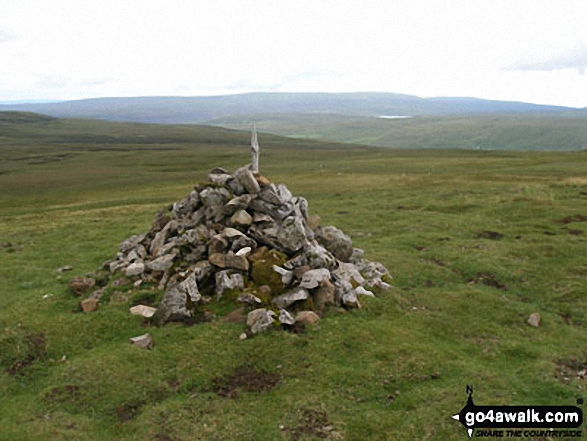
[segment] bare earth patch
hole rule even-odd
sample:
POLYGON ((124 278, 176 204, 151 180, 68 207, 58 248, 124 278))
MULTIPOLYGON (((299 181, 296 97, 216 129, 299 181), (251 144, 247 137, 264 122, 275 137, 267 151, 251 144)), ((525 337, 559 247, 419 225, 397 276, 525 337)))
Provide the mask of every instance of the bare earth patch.
POLYGON ((231 374, 221 377, 216 377, 212 379, 212 391, 221 397, 234 398, 238 398, 239 391, 252 392, 265 392, 274 388, 281 380, 281 376, 277 373, 268 372, 251 366, 240 366, 231 374))

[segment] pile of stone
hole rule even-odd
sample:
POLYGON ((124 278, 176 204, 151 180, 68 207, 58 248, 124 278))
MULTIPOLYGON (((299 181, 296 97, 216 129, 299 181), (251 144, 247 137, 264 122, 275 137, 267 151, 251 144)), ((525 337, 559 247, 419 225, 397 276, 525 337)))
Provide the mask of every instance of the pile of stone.
POLYGON ((214 298, 242 304, 249 310, 246 321, 251 335, 278 325, 293 326, 298 321, 315 321, 332 305, 347 308, 360 308, 359 296, 373 296, 372 288, 389 289, 390 274, 383 265, 365 259, 362 250, 353 247, 351 239, 340 230, 332 226, 319 226, 319 217, 309 215, 307 199, 293 196, 285 185, 276 185, 246 166, 231 173, 219 168, 212 170, 207 182, 198 184, 188 196, 158 213, 149 231, 123 240, 116 258, 106 263, 112 281, 121 276, 132 281, 135 286, 150 283, 165 293, 156 310, 149 309, 149 314, 160 324, 171 321, 185 321, 201 313, 203 305, 214 298))

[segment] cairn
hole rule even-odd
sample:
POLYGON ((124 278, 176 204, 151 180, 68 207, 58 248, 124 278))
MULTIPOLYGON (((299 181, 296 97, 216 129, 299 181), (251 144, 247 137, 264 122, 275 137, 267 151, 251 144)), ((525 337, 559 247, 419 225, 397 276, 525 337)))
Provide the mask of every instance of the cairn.
MULTIPOLYGON (((319 217, 309 215, 307 199, 294 196, 285 185, 273 183, 254 170, 255 166, 247 165, 231 173, 218 167, 211 171, 206 182, 198 184, 189 195, 158 213, 148 232, 130 237, 122 242, 116 258, 105 263, 110 282, 122 276, 137 285, 146 282, 165 292, 155 311, 149 310, 159 324, 192 319, 202 312, 201 306, 212 299, 233 301, 248 307, 247 324, 251 335, 273 327, 276 321, 285 326, 292 326, 296 321, 311 322, 318 320, 331 305, 347 308, 360 308, 359 296, 374 296, 373 289, 388 289, 391 277, 384 265, 364 259, 364 251, 353 247, 351 239, 335 226, 319 226, 319 217)), ((259 147, 253 130, 252 143, 252 159, 258 168, 259 147)), ((90 298, 100 297, 94 293, 90 298)))

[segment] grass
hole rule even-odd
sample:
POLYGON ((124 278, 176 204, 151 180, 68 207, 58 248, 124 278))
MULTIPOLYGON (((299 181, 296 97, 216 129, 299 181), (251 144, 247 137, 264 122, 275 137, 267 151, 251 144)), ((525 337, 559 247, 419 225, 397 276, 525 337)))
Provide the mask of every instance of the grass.
POLYGON ((91 271, 116 254, 119 243, 128 236, 146 231, 158 209, 183 197, 217 165, 233 170, 248 161, 248 134, 205 127, 140 125, 87 121, 6 118, 0 121, 0 434, 1 440, 194 440, 307 440, 314 439, 377 440, 400 439, 429 440, 466 439, 464 429, 450 418, 466 402, 465 384, 474 384, 476 404, 573 404, 585 394, 585 382, 575 375, 585 364, 587 301, 585 296, 587 223, 580 215, 587 216, 587 153, 483 152, 444 150, 391 150, 305 140, 292 140, 261 134, 261 169, 266 176, 308 199, 311 212, 348 233, 356 246, 366 250, 367 257, 384 263, 394 275, 394 290, 365 301, 363 310, 329 314, 305 335, 273 332, 239 342, 242 326, 217 320, 193 326, 173 325, 146 328, 142 320, 128 313, 128 304, 102 304, 96 313, 82 314, 67 287, 68 278, 91 271), (216 393, 215 384, 231 384, 242 370, 279 382, 273 388, 256 392, 239 383, 229 397, 216 393), (156 342, 152 352, 130 346, 127 339, 149 331, 156 342), (535 311, 543 317, 540 328, 529 327, 525 320, 535 311), (74 270, 60 275, 56 269, 69 264, 74 270))
POLYGON ((398 149, 458 149, 491 150, 567 151, 587 150, 587 131, 586 116, 578 114, 564 114, 523 115, 517 114, 426 116, 421 115, 403 119, 382 119, 375 116, 365 117, 307 113, 309 114, 283 114, 235 116, 212 120, 210 124, 244 130, 255 124, 263 131, 280 135, 293 137, 354 143, 398 149))

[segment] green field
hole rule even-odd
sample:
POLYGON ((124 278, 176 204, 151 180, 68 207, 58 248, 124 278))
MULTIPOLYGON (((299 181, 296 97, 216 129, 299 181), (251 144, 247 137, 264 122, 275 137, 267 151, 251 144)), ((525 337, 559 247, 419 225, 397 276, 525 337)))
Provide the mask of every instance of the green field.
POLYGON ((184 197, 216 165, 233 170, 249 161, 248 133, 210 127, 146 125, 43 118, 34 115, 0 114, 0 440, 447 440, 467 439, 465 430, 451 418, 466 402, 465 386, 474 385, 476 404, 531 405, 572 405, 585 396, 587 301, 587 152, 544 152, 386 149, 260 134, 262 174, 309 200, 310 211, 349 234, 369 259, 384 262, 394 277, 394 289, 364 300, 362 310, 333 310, 305 335, 274 331, 239 342, 243 326, 221 320, 229 305, 213 306, 218 316, 211 322, 194 325, 172 324, 157 328, 128 313, 129 304, 103 302, 97 312, 82 314, 66 283, 72 276, 86 274, 116 255, 121 240, 147 230, 158 209, 184 197), (129 346, 128 339, 149 331, 156 342, 152 352, 129 346), (535 311, 543 318, 539 328, 530 327, 525 321, 535 311), (243 373, 260 384, 238 383, 243 373), (73 265, 73 272, 57 273, 63 265, 73 265))
POLYGON ((256 124, 263 131, 284 136, 355 143, 398 149, 447 149, 551 151, 578 151, 587 149, 587 118, 584 114, 508 114, 470 115, 419 115, 403 119, 386 119, 373 116, 367 117, 326 114, 283 114, 234 116, 209 121, 208 124, 236 129, 249 130, 252 124, 256 124))

